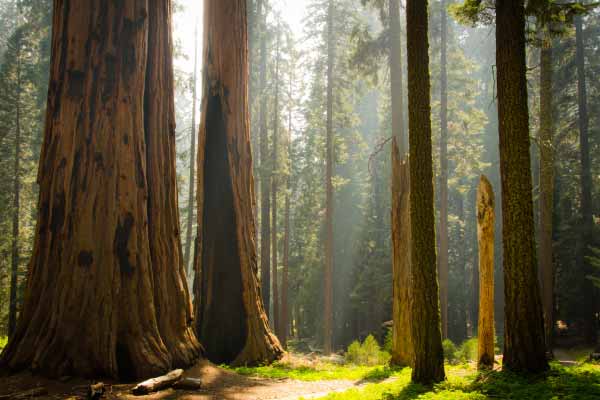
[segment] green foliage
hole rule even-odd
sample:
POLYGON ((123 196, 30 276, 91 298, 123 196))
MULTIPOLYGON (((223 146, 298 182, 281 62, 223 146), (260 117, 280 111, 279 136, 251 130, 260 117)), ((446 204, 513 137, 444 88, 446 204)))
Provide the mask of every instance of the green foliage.
POLYGON ((6 336, 0 336, 0 351, 7 345, 8 341, 8 337, 6 336))
POLYGON ((460 345, 458 349, 457 354, 458 359, 463 362, 476 361, 478 354, 478 338, 472 338, 465 341, 460 345))
POLYGON ((384 339, 383 351, 384 351, 391 354, 392 353, 393 343, 393 330, 392 328, 388 328, 384 339))
POLYGON ((390 358, 390 354, 388 352, 382 351, 376 339, 370 334, 362 343, 355 341, 349 346, 345 356, 346 362, 357 365, 366 365, 371 366, 384 364, 388 362, 390 358))
POLYGON ((443 348, 444 356, 445 360, 450 364, 455 364, 458 362, 459 358, 457 354, 457 348, 455 344, 449 339, 445 339, 442 344, 443 348))
POLYGON ((374 383, 361 388, 352 389, 344 392, 331 394, 321 399, 334 400, 441 400, 483 400, 487 399, 516 400, 558 399, 591 400, 599 398, 600 394, 600 367, 587 364, 579 367, 563 367, 554 363, 550 372, 542 375, 530 376, 518 375, 506 372, 491 372, 479 374, 474 367, 447 367, 447 381, 437 384, 432 387, 424 387, 420 385, 410 384, 410 369, 406 368, 396 375, 392 382, 374 383))

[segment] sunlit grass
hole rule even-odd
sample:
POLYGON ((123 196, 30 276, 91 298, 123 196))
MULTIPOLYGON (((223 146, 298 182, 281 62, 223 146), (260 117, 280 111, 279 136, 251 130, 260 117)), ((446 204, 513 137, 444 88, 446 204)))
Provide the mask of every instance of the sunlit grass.
POLYGON ((231 368, 232 370, 242 375, 274 379, 282 379, 286 378, 304 381, 333 380, 353 380, 376 381, 382 380, 400 374, 400 371, 383 365, 375 366, 360 366, 348 364, 341 365, 324 362, 319 362, 309 365, 298 365, 284 361, 274 363, 268 366, 231 368))
POLYGON ((554 362, 550 371, 545 374, 533 376, 526 376, 505 372, 491 372, 479 375, 473 366, 446 366, 448 379, 444 382, 428 388, 410 383, 410 369, 403 370, 394 381, 370 384, 363 387, 349 390, 344 392, 331 394, 322 398, 328 400, 406 400, 410 399, 427 400, 482 400, 486 399, 527 400, 547 399, 552 400, 585 400, 600 399, 600 366, 589 364, 573 367, 565 367, 554 362))

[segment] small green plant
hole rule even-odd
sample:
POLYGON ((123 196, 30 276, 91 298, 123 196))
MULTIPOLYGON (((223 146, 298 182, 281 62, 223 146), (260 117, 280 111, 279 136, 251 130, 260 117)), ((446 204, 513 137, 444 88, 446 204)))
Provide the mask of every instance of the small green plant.
POLYGON ((382 351, 376 339, 371 335, 369 335, 362 344, 358 341, 352 342, 345 355, 345 359, 349 363, 357 365, 378 365, 387 363, 390 359, 390 355, 387 351, 382 351))
POLYGON ((457 355, 457 348, 455 344, 449 339, 445 339, 442 344, 443 346, 444 357, 446 361, 450 364, 456 364, 459 362, 459 358, 457 355))
POLYGON ((8 337, 6 336, 0 336, 0 351, 5 347, 8 341, 8 337))
POLYGON ((467 340, 462 343, 458 349, 457 354, 457 358, 462 362, 476 361, 478 354, 478 340, 476 337, 467 340))
POLYGON ((385 337, 384 341, 383 350, 391 354, 392 353, 393 343, 393 329, 388 327, 385 337))

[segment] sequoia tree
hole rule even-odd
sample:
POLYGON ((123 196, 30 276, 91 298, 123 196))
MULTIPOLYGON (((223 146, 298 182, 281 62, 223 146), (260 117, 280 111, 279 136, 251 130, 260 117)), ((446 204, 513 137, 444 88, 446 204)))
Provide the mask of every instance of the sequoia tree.
POLYGON ((412 376, 414 382, 426 384, 442 381, 445 377, 441 334, 440 311, 435 244, 432 143, 429 67, 428 17, 427 12, 428 2, 423 0, 408 0, 406 5, 408 64, 409 147, 410 155, 410 212, 411 224, 412 318, 412 338, 414 354, 414 362, 412 376))
POLYGON ((202 117, 198 140, 198 236, 195 266, 197 279, 195 285, 197 333, 204 341, 208 358, 215 362, 239 365, 268 363, 282 356, 283 350, 277 338, 271 333, 261 297, 257 272, 257 257, 254 213, 254 185, 249 126, 248 95, 248 66, 246 0, 204 0, 204 63, 202 117))
POLYGON ((29 368, 51 376, 77 375, 81 376, 141 377, 160 374, 174 367, 190 365, 199 355, 200 348, 190 324, 192 316, 182 260, 178 223, 175 164, 175 132, 170 1, 151 3, 126 0, 119 2, 75 2, 55 0, 52 35, 52 53, 45 133, 39 168, 39 213, 23 308, 16 330, 2 356, 1 365, 14 370, 29 368))
POLYGON ((537 372, 546 370, 548 366, 545 355, 544 325, 537 272, 534 228, 528 109, 525 52, 525 27, 524 0, 496 0, 496 53, 498 96, 499 142, 502 193, 503 257, 505 296, 505 333, 503 366, 510 370, 537 372))

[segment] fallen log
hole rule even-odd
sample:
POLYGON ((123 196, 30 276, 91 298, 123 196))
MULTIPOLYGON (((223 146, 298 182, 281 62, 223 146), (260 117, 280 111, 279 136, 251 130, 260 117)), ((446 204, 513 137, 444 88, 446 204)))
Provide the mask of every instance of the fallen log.
POLYGON ((154 392, 170 387, 178 381, 181 377, 183 373, 183 369, 178 369, 172 371, 165 375, 150 379, 140 383, 131 390, 134 395, 142 395, 154 392))
POLYGON ((202 388, 203 387, 203 383, 201 379, 189 377, 185 377, 176 382, 173 386, 174 389, 189 390, 197 390, 202 388))
POLYGON ((0 396, 0 400, 16 400, 27 399, 37 397, 44 396, 48 394, 48 390, 43 387, 39 387, 22 392, 18 392, 7 395, 0 396))

